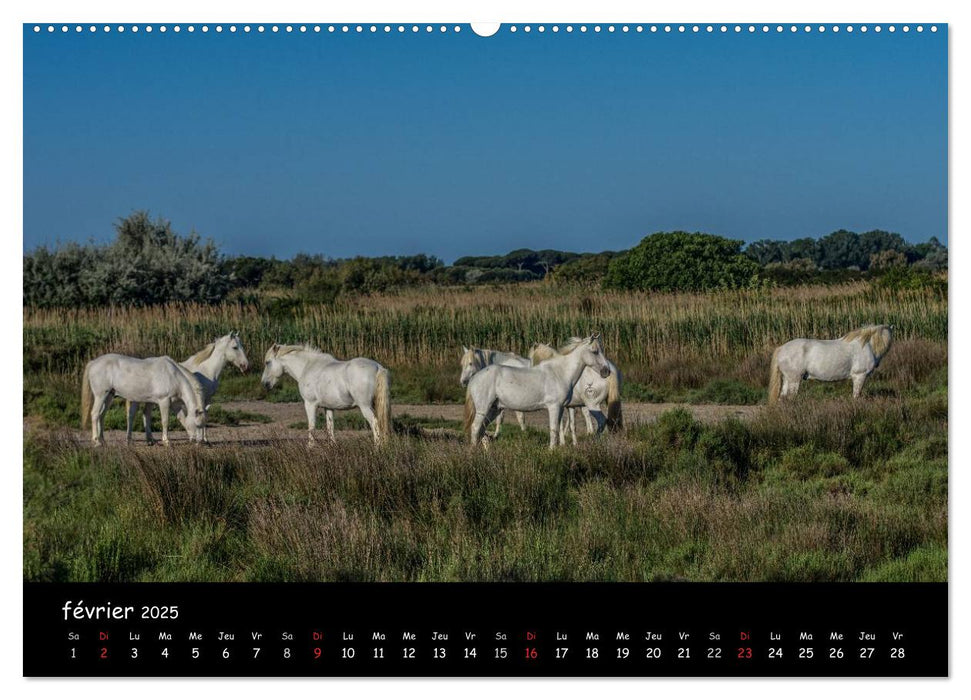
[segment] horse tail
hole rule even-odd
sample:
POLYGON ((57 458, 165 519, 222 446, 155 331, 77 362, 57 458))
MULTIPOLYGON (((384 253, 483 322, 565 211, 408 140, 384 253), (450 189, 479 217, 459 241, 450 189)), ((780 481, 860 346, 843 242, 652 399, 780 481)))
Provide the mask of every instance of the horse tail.
POLYGON ((617 432, 623 429, 623 422, 621 398, 620 394, 621 388, 621 381, 620 372, 614 368, 607 380, 608 391, 607 398, 607 429, 612 432, 617 432))
POLYGON ((94 400, 94 394, 90 384, 89 371, 91 363, 88 363, 85 367, 82 378, 81 395, 81 429, 86 429, 90 426, 91 412, 94 400))
POLYGON ((377 371, 374 397, 372 407, 376 417, 378 430, 378 441, 384 441, 391 433, 391 409, 390 386, 390 372, 385 368, 380 366, 377 371))
POLYGON ((783 377, 778 365, 778 356, 782 346, 774 350, 771 362, 770 369, 768 403, 771 405, 777 403, 780 397, 783 377))
POLYGON ((464 418, 463 427, 465 434, 471 437, 471 429, 475 417, 476 411, 475 405, 471 395, 470 385, 468 388, 467 386, 464 409, 464 418))

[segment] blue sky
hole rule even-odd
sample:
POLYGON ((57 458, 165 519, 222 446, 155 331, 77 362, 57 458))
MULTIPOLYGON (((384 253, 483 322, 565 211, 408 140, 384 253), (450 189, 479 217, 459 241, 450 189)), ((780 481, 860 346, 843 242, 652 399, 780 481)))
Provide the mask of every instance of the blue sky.
POLYGON ((178 232, 198 231, 232 253, 286 257, 302 251, 338 257, 426 252, 451 261, 462 255, 503 253, 521 247, 593 251, 628 248, 654 230, 700 230, 748 241, 822 235, 839 228, 893 230, 913 241, 947 237, 947 35, 943 26, 935 33, 774 33, 509 33, 481 39, 472 33, 293 33, 36 33, 24 27, 24 249, 66 240, 110 240, 112 222, 138 208, 169 218, 178 232))

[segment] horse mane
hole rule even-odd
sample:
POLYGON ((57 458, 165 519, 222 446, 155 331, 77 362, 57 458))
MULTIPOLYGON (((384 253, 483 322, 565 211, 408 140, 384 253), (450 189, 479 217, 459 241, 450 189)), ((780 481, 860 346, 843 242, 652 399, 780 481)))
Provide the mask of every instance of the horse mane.
POLYGON ((587 338, 573 336, 566 343, 558 349, 544 343, 535 343, 528 354, 534 366, 553 357, 566 355, 572 352, 578 347, 587 341, 587 338))
POLYGON ((529 357, 534 366, 541 362, 556 356, 560 353, 550 345, 543 343, 535 343, 529 352, 529 357))
POLYGON ((567 343, 559 348, 558 352, 563 355, 570 353, 587 340, 588 339, 575 336, 568 339, 567 343))
POLYGON ((878 360, 883 357, 889 349, 892 342, 892 334, 889 326, 885 325, 869 325, 854 330, 839 339, 845 342, 850 342, 859 341, 862 346, 869 344, 878 360))
POLYGON ((201 350, 187 359, 186 362, 192 363, 196 365, 200 364, 212 356, 217 341, 214 341, 206 346, 201 350))
POLYGON ((463 365, 466 357, 471 356, 471 363, 475 370, 479 371, 492 363, 496 351, 490 349, 473 346, 469 346, 463 355, 463 365))
POLYGON ((289 345, 280 345, 277 350, 276 355, 278 357, 294 352, 300 351, 304 351, 322 354, 327 354, 322 352, 319 348, 309 343, 303 343, 305 344, 289 345))

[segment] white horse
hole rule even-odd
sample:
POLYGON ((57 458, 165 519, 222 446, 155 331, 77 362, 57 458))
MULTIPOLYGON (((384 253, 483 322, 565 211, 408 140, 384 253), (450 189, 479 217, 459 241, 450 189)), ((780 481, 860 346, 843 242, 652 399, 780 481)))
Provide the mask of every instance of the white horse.
POLYGON ((162 419, 162 443, 168 445, 168 421, 170 404, 175 401, 181 401, 185 408, 185 426, 191 441, 198 434, 197 429, 205 424, 205 403, 201 384, 190 372, 169 357, 160 357, 141 359, 118 354, 105 354, 86 364, 82 380, 81 405, 81 420, 83 429, 91 422, 93 443, 104 445, 103 415, 116 395, 130 401, 156 403, 160 406, 162 419))
MULTIPOLYGON (((461 362, 461 370, 460 383, 465 388, 472 376, 484 368, 493 364, 507 366, 524 368, 532 366, 531 360, 513 353, 474 347, 463 347, 463 354, 461 362)), ((500 411, 496 419, 496 425, 493 437, 498 437, 505 412, 500 411)), ((515 414, 522 431, 526 431, 525 413, 517 411, 515 414)))
POLYGON ((555 448, 564 407, 571 400, 573 389, 586 367, 591 367, 605 378, 611 373, 602 352, 599 334, 581 340, 570 353, 552 358, 538 365, 525 368, 491 365, 474 375, 468 382, 465 405, 465 428, 473 445, 479 444, 485 426, 498 415, 499 411, 506 408, 521 411, 531 411, 546 408, 549 414, 550 448, 555 448))
POLYGON ((376 444, 381 444, 391 433, 390 398, 390 376, 388 370, 378 363, 368 358, 358 358, 342 361, 309 345, 273 345, 265 354, 265 368, 261 381, 265 388, 272 389, 284 373, 296 380, 305 405, 308 424, 309 444, 314 445, 317 407, 322 404, 326 411, 326 424, 329 437, 334 440, 333 410, 357 407, 370 426, 376 444))
MULTIPOLYGON (((193 373, 202 386, 205 409, 208 410, 213 396, 218 388, 220 375, 227 364, 231 363, 244 373, 248 370, 249 364, 237 331, 234 331, 219 338, 181 363, 183 367, 193 373)), ((132 429, 138 408, 138 402, 129 401, 127 407, 127 442, 132 443, 132 429)), ((144 408, 144 428, 147 442, 152 443, 151 428, 152 404, 146 404, 144 408)), ((173 402, 172 408, 176 410, 179 421, 185 426, 185 408, 177 402, 173 402)), ((202 425, 197 438, 203 442, 207 442, 206 426, 202 425)))
MULTIPOLYGON (((565 444, 565 424, 568 423, 573 445, 577 444, 575 421, 575 409, 581 406, 588 434, 594 434, 593 419, 597 422, 596 433, 600 434, 606 426, 612 431, 618 431, 623 427, 622 408, 620 395, 621 381, 621 373, 611 361, 605 360, 611 374, 605 379, 597 372, 591 368, 585 368, 575 386, 560 428, 560 444, 565 444), (606 402, 606 412, 602 409, 606 402)), ((574 337, 564 346, 558 350, 545 343, 537 343, 530 349, 529 356, 534 365, 554 357, 571 352, 583 339, 574 337)))
POLYGON ((776 348, 773 354, 770 371, 769 392, 769 403, 774 404, 782 397, 795 396, 803 379, 814 379, 824 381, 838 381, 851 378, 853 383, 853 398, 859 397, 867 377, 877 368, 892 344, 892 325, 873 325, 859 328, 836 340, 796 339, 776 348))

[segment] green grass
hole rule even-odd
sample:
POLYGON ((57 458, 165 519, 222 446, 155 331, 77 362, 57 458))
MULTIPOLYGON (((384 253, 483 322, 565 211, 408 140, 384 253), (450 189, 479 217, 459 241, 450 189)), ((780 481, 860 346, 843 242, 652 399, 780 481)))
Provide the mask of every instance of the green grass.
MULTIPOLYGON (((24 578, 31 581, 564 580, 828 581, 947 580, 947 298, 930 290, 882 290, 866 284, 692 295, 619 294, 538 284, 350 298, 330 306, 296 305, 291 313, 273 316, 251 306, 42 312, 24 309, 24 578), (226 411, 220 404, 233 400, 300 401, 295 382, 287 379, 269 393, 259 384, 263 351, 273 342, 311 341, 341 357, 371 356, 391 369, 393 404, 459 403, 459 350, 464 343, 524 352, 533 341, 560 342, 577 333, 603 331, 607 352, 624 374, 624 401, 763 405, 771 348, 792 337, 836 337, 857 326, 876 322, 897 324, 895 345, 868 382, 862 400, 851 401, 849 383, 805 382, 797 400, 761 410, 753 420, 702 424, 684 410, 668 411, 655 423, 550 453, 545 429, 521 432, 510 419, 488 453, 465 445, 457 423, 394 413, 395 437, 378 451, 365 433, 308 449, 302 439, 247 446, 94 449, 76 438, 80 377, 85 362, 104 351, 184 357, 230 329, 240 329, 253 368, 246 376, 227 368, 210 411, 210 422, 232 426, 269 420, 260 414, 226 411)), ((359 412, 338 413, 337 429, 365 429, 359 412)), ((109 410, 107 427, 125 427, 121 407, 109 410)))
MULTIPOLYGON (((424 440, 405 430, 382 449, 374 450, 366 435, 308 449, 299 441, 243 448, 181 446, 167 450, 91 449, 56 431, 28 435, 24 467, 24 576, 31 581, 476 580, 740 581, 947 580, 947 514, 946 414, 938 399, 852 401, 845 399, 795 402, 746 423, 731 419, 706 426, 681 409, 664 413, 658 422, 629 430, 626 435, 583 441, 579 449, 547 450, 544 431, 509 430, 486 452, 469 448, 458 436, 424 440)), ((400 416, 400 428, 433 428, 410 416, 400 416)))

